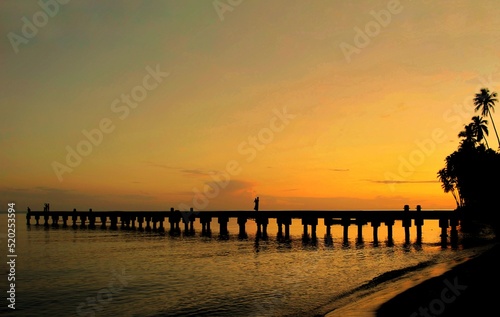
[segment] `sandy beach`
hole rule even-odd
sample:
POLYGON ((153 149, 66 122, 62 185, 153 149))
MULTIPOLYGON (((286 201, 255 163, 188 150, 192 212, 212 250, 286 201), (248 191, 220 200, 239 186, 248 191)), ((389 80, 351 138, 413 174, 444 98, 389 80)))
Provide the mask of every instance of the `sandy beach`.
POLYGON ((497 292, 494 286, 500 284, 500 272, 498 272, 498 260, 500 252, 500 245, 496 243, 487 246, 481 247, 478 255, 451 263, 444 263, 413 272, 406 276, 389 281, 374 288, 365 296, 347 298, 348 303, 344 306, 326 314, 325 317, 347 316, 358 317, 413 316, 462 316, 466 315, 481 316, 490 316, 496 305, 497 292))

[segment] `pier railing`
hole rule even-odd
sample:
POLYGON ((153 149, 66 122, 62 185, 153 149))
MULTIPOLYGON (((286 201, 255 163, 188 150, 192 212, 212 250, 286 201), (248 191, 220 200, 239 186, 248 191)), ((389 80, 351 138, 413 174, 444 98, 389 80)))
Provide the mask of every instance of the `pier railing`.
POLYGON ((36 226, 41 225, 42 220, 45 227, 65 227, 94 229, 98 228, 114 230, 120 229, 158 232, 166 232, 168 227, 169 234, 194 234, 194 227, 197 220, 201 225, 201 235, 211 235, 211 223, 213 218, 217 218, 220 236, 228 236, 228 223, 230 218, 236 218, 239 228, 239 236, 246 237, 245 227, 247 220, 252 219, 257 225, 257 235, 266 238, 269 219, 275 219, 278 226, 278 239, 290 240, 290 227, 293 219, 300 219, 304 229, 303 239, 316 239, 316 228, 321 219, 326 228, 326 237, 331 237, 331 227, 336 224, 343 227, 343 240, 348 242, 348 227, 354 225, 358 227, 358 239, 362 239, 362 226, 370 224, 373 229, 373 241, 378 243, 378 229, 383 223, 387 228, 388 240, 392 242, 393 234, 393 227, 396 220, 401 221, 405 231, 405 242, 410 243, 410 227, 416 226, 417 243, 422 239, 422 228, 425 220, 439 220, 442 242, 446 243, 448 236, 448 228, 450 228, 450 235, 452 244, 457 238, 458 233, 457 228, 462 215, 454 210, 422 210, 419 205, 412 211, 407 204, 402 210, 338 210, 334 211, 322 210, 289 210, 267 211, 192 211, 180 211, 172 209, 168 211, 92 211, 51 211, 47 208, 43 211, 32 211, 28 209, 26 216, 28 227, 33 217, 36 226))

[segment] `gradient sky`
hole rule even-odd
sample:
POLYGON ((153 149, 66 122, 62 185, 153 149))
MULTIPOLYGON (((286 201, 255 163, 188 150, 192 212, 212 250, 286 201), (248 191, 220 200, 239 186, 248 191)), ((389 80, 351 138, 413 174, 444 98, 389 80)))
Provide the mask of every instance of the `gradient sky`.
MULTIPOLYGON (((41 210, 47 201, 53 210, 163 210, 192 207, 197 210, 252 209, 254 196, 260 196, 262 209, 394 209, 421 204, 423 209, 455 208, 452 195, 443 193, 435 173, 444 166, 444 158, 458 147, 458 133, 473 115, 472 97, 482 87, 500 91, 500 8, 496 1, 285 1, 189 0, 178 1, 77 1, 49 6, 47 15, 36 1, 1 1, 1 45, 0 171, 2 211, 11 200, 21 209, 41 210), (95 132, 92 145, 83 131, 95 132), (68 153, 79 150, 83 155, 78 159, 68 153), (133 93, 139 101, 122 101, 133 93)), ((497 145, 493 132, 489 138, 490 145, 497 145)))

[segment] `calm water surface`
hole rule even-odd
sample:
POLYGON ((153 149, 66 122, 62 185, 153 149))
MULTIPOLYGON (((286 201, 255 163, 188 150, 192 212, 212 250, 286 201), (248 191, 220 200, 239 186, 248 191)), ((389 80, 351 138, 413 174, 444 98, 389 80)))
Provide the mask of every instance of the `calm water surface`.
MULTIPOLYGON (((332 226, 333 245, 324 244, 324 226, 318 225, 318 243, 302 243, 300 221, 295 219, 291 229, 292 239, 290 243, 278 243, 275 238, 277 228, 272 219, 269 228, 269 240, 255 241, 255 223, 248 221, 247 226, 248 239, 240 240, 237 236, 238 229, 235 219, 229 223, 230 236, 228 240, 220 240, 217 236, 217 221, 212 223, 212 238, 200 237, 199 230, 195 236, 183 237, 116 230, 49 229, 33 226, 26 228, 24 214, 17 214, 16 261, 16 316, 310 316, 324 312, 326 306, 334 304, 342 294, 346 294, 386 272, 421 265, 440 263, 471 254, 475 251, 463 247, 442 249, 440 245, 440 230, 436 221, 425 221, 422 245, 404 245, 404 234, 400 221, 394 225, 394 246, 389 246, 384 242, 388 230, 382 225, 379 229, 380 244, 375 247, 371 241, 372 227, 364 226, 365 243, 360 244, 356 242, 357 226, 349 227, 349 245, 342 245, 342 226, 332 226)), ((1 214, 0 219, 2 237, 0 241, 2 254, 6 255, 6 214, 1 214)), ((3 291, 7 282, 7 266, 3 265, 1 275, 3 291)), ((6 314, 7 301, 3 300, 1 314, 6 314)), ((415 228, 411 227, 412 241, 415 237, 415 228)))

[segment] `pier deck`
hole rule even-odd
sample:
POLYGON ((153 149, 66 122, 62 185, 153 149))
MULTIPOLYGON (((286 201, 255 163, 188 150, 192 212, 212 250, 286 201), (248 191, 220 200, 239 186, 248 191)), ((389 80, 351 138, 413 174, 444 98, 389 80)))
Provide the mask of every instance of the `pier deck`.
POLYGON ((456 242, 458 233, 457 228, 462 215, 454 210, 422 210, 419 205, 415 210, 411 210, 407 204, 402 210, 285 210, 263 211, 192 211, 178 211, 173 208, 169 211, 92 211, 48 211, 48 204, 44 211, 28 211, 26 215, 27 225, 31 226, 31 218, 35 220, 35 225, 40 225, 40 219, 45 227, 65 227, 94 229, 98 227, 113 230, 121 229, 145 231, 166 232, 165 227, 169 227, 169 234, 195 234, 195 222, 201 223, 201 235, 210 235, 212 218, 216 218, 219 225, 219 236, 228 236, 227 224, 230 218, 236 218, 239 226, 239 236, 246 237, 245 224, 250 219, 257 223, 257 236, 267 237, 267 227, 270 218, 276 220, 278 227, 278 238, 286 240, 290 238, 290 227, 293 219, 299 219, 304 228, 303 239, 316 239, 316 228, 320 219, 326 227, 326 237, 331 236, 331 226, 340 224, 343 228, 343 237, 346 242, 348 238, 348 226, 353 225, 358 226, 358 239, 362 239, 362 226, 370 224, 373 228, 373 241, 378 243, 378 228, 383 224, 388 228, 388 240, 392 241, 392 229, 396 220, 402 221, 402 225, 405 229, 405 240, 408 244, 410 240, 410 227, 416 226, 417 232, 417 242, 421 241, 422 229, 425 220, 438 220, 443 244, 447 243, 448 237, 451 237, 451 243, 456 242), (181 231, 181 222, 184 227, 181 231), (450 227, 450 235, 447 234, 450 227))

